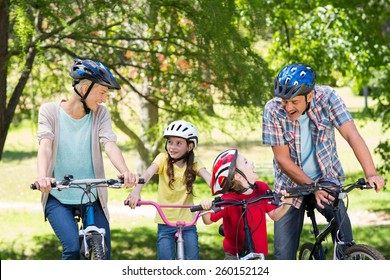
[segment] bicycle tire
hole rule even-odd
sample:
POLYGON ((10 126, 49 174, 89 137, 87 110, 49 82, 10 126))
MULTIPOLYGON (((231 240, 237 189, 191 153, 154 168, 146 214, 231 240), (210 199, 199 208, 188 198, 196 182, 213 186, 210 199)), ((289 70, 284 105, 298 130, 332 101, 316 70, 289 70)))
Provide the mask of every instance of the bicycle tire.
POLYGON ((313 253, 313 254, 310 259, 310 255, 313 250, 314 246, 314 244, 313 243, 307 242, 308 243, 304 243, 300 248, 299 256, 299 260, 319 260, 320 258, 318 254, 319 253, 313 253))
MULTIPOLYGON (((106 260, 107 258, 107 247, 105 237, 104 238, 104 247, 103 249, 102 240, 102 235, 98 233, 97 233, 86 236, 86 241, 88 245, 88 254, 86 254, 84 245, 81 248, 81 253, 82 259, 87 260, 106 260)), ((82 237, 79 242, 83 242, 82 237)))
POLYGON ((90 251, 91 259, 94 260, 106 260, 107 258, 107 246, 106 241, 104 236, 104 241, 102 239, 103 237, 101 234, 92 234, 90 237, 90 247, 91 253, 90 251), (104 248, 103 246, 102 240, 103 242, 104 242, 104 248))
POLYGON ((343 255, 344 260, 385 260, 384 256, 377 250, 374 248, 368 245, 362 244, 356 244, 346 249, 343 255))

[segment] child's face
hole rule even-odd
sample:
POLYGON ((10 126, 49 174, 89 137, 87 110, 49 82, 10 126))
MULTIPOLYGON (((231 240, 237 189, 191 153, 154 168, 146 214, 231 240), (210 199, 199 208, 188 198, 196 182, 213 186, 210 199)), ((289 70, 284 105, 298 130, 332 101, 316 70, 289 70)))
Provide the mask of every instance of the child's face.
POLYGON ((193 144, 191 142, 188 146, 186 139, 178 137, 169 137, 167 141, 167 150, 170 156, 174 159, 180 158, 188 152, 193 148, 193 144))
POLYGON ((237 158, 237 160, 236 167, 244 173, 250 183, 254 183, 258 178, 257 174, 255 172, 255 166, 253 162, 248 160, 243 156, 240 153, 237 158))

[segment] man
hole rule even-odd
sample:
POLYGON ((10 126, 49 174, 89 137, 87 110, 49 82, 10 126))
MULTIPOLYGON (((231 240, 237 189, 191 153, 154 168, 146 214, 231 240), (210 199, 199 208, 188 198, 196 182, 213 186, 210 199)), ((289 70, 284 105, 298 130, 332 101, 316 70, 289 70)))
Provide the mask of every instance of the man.
MULTIPOLYGON (((344 172, 337 154, 334 128, 336 128, 351 147, 363 170, 369 184, 379 191, 384 185, 384 179, 377 174, 371 154, 364 140, 359 133, 350 114, 341 98, 332 87, 316 85, 316 73, 310 66, 302 64, 290 64, 281 70, 275 80, 274 93, 275 97, 266 104, 263 115, 263 144, 272 146, 274 155, 275 191, 279 192, 283 188, 290 186, 302 186, 306 183, 312 182, 321 178, 339 178, 344 177, 344 172)), ((294 199, 294 207, 291 207, 285 216, 275 223, 274 232, 275 259, 296 259, 303 222, 307 197, 294 199)), ((318 191, 314 193, 317 204, 317 208, 329 221, 333 216, 330 205, 334 198, 324 191, 318 191)), ((348 241, 353 241, 351 225, 347 214, 341 229, 348 241)), ((345 212, 345 205, 341 201, 340 209, 345 212)))

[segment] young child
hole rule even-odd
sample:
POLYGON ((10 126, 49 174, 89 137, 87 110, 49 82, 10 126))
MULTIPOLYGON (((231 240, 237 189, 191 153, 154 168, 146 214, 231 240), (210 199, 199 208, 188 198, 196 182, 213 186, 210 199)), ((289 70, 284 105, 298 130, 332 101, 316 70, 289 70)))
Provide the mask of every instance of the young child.
MULTIPOLYGON (((253 162, 249 161, 235 149, 227 149, 216 157, 213 165, 211 186, 213 195, 222 194, 221 198, 225 200, 250 200, 263 194, 270 189, 267 184, 258 180, 257 175, 254 170, 255 167, 253 162)), ((210 224, 217 221, 222 218, 224 236, 223 245, 226 260, 236 260, 240 258, 244 243, 244 235, 242 215, 242 208, 238 206, 229 206, 216 213, 209 213, 202 216, 203 220, 205 224, 210 224)), ((255 253, 261 253, 268 256, 268 245, 265 212, 273 220, 278 220, 286 213, 290 206, 289 204, 284 204, 279 207, 269 203, 271 200, 261 200, 253 204, 249 204, 247 208, 247 217, 253 240, 255 253)), ((212 201, 207 200, 203 200, 200 204, 205 211, 211 209, 212 201)), ((291 202, 292 198, 286 199, 282 198, 283 202, 291 202)))
MULTIPOLYGON (((183 120, 177 120, 168 125, 164 132, 164 137, 167 139, 165 147, 166 153, 160 153, 153 161, 151 165, 142 176, 147 183, 154 174, 159 174, 158 192, 157 203, 162 204, 193 205, 193 184, 197 175, 202 177, 210 186, 211 176, 202 163, 194 154, 194 149, 198 144, 198 132, 195 126, 188 122, 183 120)), ((175 244, 174 237, 177 230, 178 229, 165 225, 157 212, 155 221, 158 225, 157 250, 159 260, 170 260, 175 258, 175 244)), ((195 260, 199 259, 199 250, 197 229, 195 225, 183 229, 184 249, 186 259, 195 260)), ((188 208, 179 208, 171 209, 165 208, 164 213, 169 221, 191 221, 195 215, 190 212, 188 208)), ((135 208, 140 197, 140 193, 143 185, 138 184, 130 194, 127 199, 131 208, 135 208)))

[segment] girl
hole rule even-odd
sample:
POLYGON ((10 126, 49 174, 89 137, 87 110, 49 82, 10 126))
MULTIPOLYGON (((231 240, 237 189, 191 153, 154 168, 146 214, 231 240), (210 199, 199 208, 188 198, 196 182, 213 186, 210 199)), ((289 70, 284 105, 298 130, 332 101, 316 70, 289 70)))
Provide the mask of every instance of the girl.
MULTIPOLYGON (((194 154, 193 149, 198 145, 198 131, 192 124, 183 120, 177 120, 168 125, 164 132, 164 138, 167 139, 165 147, 166 153, 160 153, 153 161, 151 165, 142 176, 146 184, 155 173, 159 175, 157 204, 193 205, 193 184, 197 175, 201 176, 210 186, 211 175, 205 168, 203 164, 194 154)), ((159 260, 172 260, 175 256, 175 238, 176 228, 165 225, 160 216, 156 214, 155 221, 158 225, 157 250, 159 260)), ((199 252, 198 237, 196 225, 183 229, 183 237, 185 246, 184 250, 186 259, 195 260, 199 259, 199 252)), ((178 209, 165 209, 164 213, 169 221, 191 221, 194 215, 187 209, 178 209)), ((134 209, 138 202, 143 185, 138 184, 130 194, 127 199, 130 207, 134 209)))

